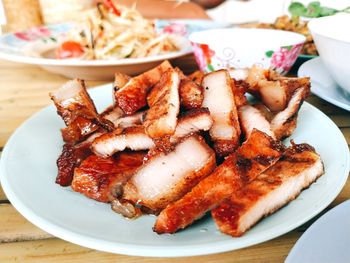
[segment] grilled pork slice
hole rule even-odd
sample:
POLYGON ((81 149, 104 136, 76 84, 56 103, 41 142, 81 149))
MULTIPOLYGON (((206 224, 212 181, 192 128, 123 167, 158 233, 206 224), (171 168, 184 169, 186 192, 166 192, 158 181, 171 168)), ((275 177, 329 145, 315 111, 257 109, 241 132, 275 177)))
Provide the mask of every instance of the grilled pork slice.
POLYGON ((228 156, 222 164, 215 169, 213 173, 201 181, 189 192, 183 197, 177 201, 167 206, 160 214, 157 219, 153 230, 158 233, 173 233, 180 229, 184 228, 192 223, 197 219, 202 217, 206 212, 212 209, 247 183, 255 179, 260 174, 273 165, 280 157, 284 149, 282 145, 260 131, 254 130, 246 142, 232 154, 228 156))
POLYGON ((143 124, 145 128, 146 133, 152 138, 158 138, 166 135, 170 135, 174 134, 177 122, 177 116, 179 112, 179 108, 180 106, 178 88, 179 88, 180 78, 179 74, 176 70, 170 69, 162 76, 160 82, 155 86, 150 94, 147 99, 149 104, 150 108, 147 113, 145 120, 143 124))
POLYGON ((236 237, 240 236, 249 229, 262 218, 274 212, 298 196, 302 190, 314 182, 324 171, 323 165, 319 155, 315 153, 314 149, 310 146, 306 144, 294 145, 286 151, 283 157, 276 164, 260 175, 253 181, 238 191, 230 198, 221 203, 219 207, 212 209, 212 215, 221 232, 236 237))
POLYGON ((122 109, 116 106, 109 106, 105 111, 100 114, 102 118, 111 122, 112 124, 113 122, 114 127, 118 127, 115 124, 118 120, 124 116, 124 113, 122 109))
POLYGON ((232 79, 231 84, 232 89, 233 91, 235 102, 236 107, 238 108, 247 104, 247 98, 245 97, 245 93, 248 91, 249 87, 250 87, 248 83, 243 80, 238 80, 232 79))
POLYGON ((136 169, 142 165, 145 153, 139 152, 123 152, 115 156, 107 158, 102 158, 95 155, 91 155, 81 163, 79 167, 75 169, 72 184, 71 186, 74 191, 79 192, 90 198, 94 199, 101 202, 108 202, 115 197, 128 179, 132 176, 136 169))
POLYGON ((74 144, 78 141, 80 141, 88 135, 94 132, 99 128, 98 123, 102 123, 94 104, 86 90, 84 81, 76 79, 69 81, 56 91, 51 93, 50 96, 56 106, 58 114, 61 116, 67 126, 67 128, 62 129, 63 138, 66 142, 74 144))
POLYGON ((117 105, 128 115, 134 114, 138 110, 147 105, 146 100, 148 93, 155 84, 159 81, 161 77, 167 70, 173 68, 168 61, 164 61, 163 63, 156 67, 140 75, 130 79, 123 87, 115 91, 115 100, 117 105))
POLYGON ((188 75, 188 79, 194 82, 199 85, 201 85, 204 75, 205 74, 201 71, 199 70, 192 73, 193 74, 188 75))
POLYGON ((98 155, 103 157, 107 157, 111 156, 115 153, 129 149, 134 151, 145 150, 149 149, 155 146, 153 140, 146 134, 143 125, 128 127, 124 129, 117 129, 113 132, 104 134, 100 136, 94 140, 91 147, 93 152, 98 155))
POLYGON ((187 78, 182 80, 181 81, 179 87, 179 93, 181 105, 184 108, 189 110, 190 109, 200 108, 202 104, 204 98, 203 91, 203 87, 195 82, 187 78))
POLYGON ((214 121, 213 125, 209 132, 212 140, 214 141, 214 148, 219 156, 225 156, 234 151, 239 146, 240 130, 238 119, 237 108, 236 108, 234 96, 231 85, 231 79, 228 72, 225 70, 219 70, 205 75, 202 82, 202 86, 204 87, 204 98, 202 106, 208 108, 214 121))
POLYGON ((140 125, 142 124, 146 114, 146 111, 140 111, 142 112, 138 112, 132 115, 122 117, 114 121, 113 123, 116 128, 125 128, 140 125))
POLYGON ((169 204, 179 199, 201 180, 212 172, 216 165, 215 154, 212 149, 208 146, 200 136, 194 135, 186 138, 178 144, 177 144, 172 152, 165 154, 161 152, 157 155, 152 156, 135 174, 127 183, 124 188, 123 199, 129 200, 137 204, 145 207, 154 213, 161 211, 169 204))
POLYGON ((75 145, 67 144, 63 144, 62 152, 57 161, 57 165, 58 171, 56 179, 56 183, 62 186, 67 186, 71 185, 72 179, 73 179, 74 169, 79 166, 82 161, 90 155, 92 154, 90 147, 93 140, 102 134, 102 132, 96 132, 91 135, 84 141, 75 145))
POLYGON ((297 118, 298 112, 301 106, 309 91, 307 88, 302 87, 302 88, 297 89, 290 100, 286 109, 282 111, 275 115, 271 122, 271 127, 277 139, 283 139, 290 136, 292 134, 296 127, 297 118))
POLYGON ((199 131, 207 131, 211 128, 213 124, 213 120, 208 109, 206 108, 200 108, 198 109, 194 109, 187 112, 183 115, 179 117, 178 124, 177 124, 175 132, 173 136, 171 136, 171 141, 176 141, 180 138, 182 138, 192 133, 195 133, 199 131))
POLYGON ((270 123, 258 109, 250 105, 246 105, 239 108, 239 117, 241 125, 242 130, 244 133, 246 138, 248 138, 253 130, 256 129, 261 131, 265 133, 273 138, 275 138, 274 132, 272 131, 270 123))
MULTIPOLYGON (((111 133, 105 134, 96 139, 92 145, 92 149, 97 155, 105 157, 111 156, 113 154, 126 148, 134 150, 145 150, 153 148, 155 145, 154 141, 145 133, 143 126, 138 126, 130 127, 128 126, 124 129, 118 129, 111 133)), ((160 143, 167 143, 172 145, 177 142, 182 138, 194 133, 201 131, 205 131, 209 130, 213 122, 208 110, 204 108, 200 108, 188 112, 179 118, 174 135, 161 140, 160 143)), ((118 127, 126 125, 121 122, 118 127)), ((130 118, 133 116, 125 117, 126 118, 130 118)))

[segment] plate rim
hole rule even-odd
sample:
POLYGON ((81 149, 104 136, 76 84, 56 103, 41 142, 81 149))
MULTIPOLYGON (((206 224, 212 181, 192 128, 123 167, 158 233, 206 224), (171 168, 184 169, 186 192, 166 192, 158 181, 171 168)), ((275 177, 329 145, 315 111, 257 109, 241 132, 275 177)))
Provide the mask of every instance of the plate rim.
MULTIPOLYGON (((8 176, 5 168, 5 164, 11 146, 14 142, 17 134, 31 119, 35 119, 41 113, 54 107, 51 105, 42 109, 34 114, 21 124, 10 137, 5 146, 0 161, 0 182, 6 195, 16 209, 26 218, 36 226, 53 235, 64 240, 92 249, 96 249, 105 252, 116 253, 133 256, 171 257, 179 257, 205 255, 236 250, 241 248, 248 247, 267 241, 282 235, 292 230, 311 219, 318 214, 332 202, 343 188, 347 180, 348 174, 350 167, 350 153, 348 150, 345 158, 344 173, 342 182, 337 185, 336 189, 326 196, 326 202, 323 202, 320 206, 307 216, 295 222, 287 227, 279 226, 272 232, 266 230, 264 235, 262 235, 252 241, 249 240, 238 245, 232 242, 233 238, 228 240, 218 241, 215 243, 206 243, 211 245, 203 251, 203 244, 189 245, 185 247, 180 245, 172 245, 164 247, 157 245, 143 245, 127 244, 119 242, 113 242, 87 236, 66 229, 41 217, 29 209, 11 190, 10 184, 6 178, 8 176), (181 253, 177 252, 181 247, 181 253)), ((342 133, 333 121, 321 111, 311 104, 304 102, 307 106, 314 110, 333 125, 336 130, 341 136, 343 142, 342 146, 348 145, 342 133)), ((105 86, 110 86, 110 84, 105 84, 88 90, 93 92, 105 86)))
MULTIPOLYGON (((317 91, 320 87, 322 89, 324 86, 319 82, 313 82, 311 78, 311 92, 322 99, 332 104, 345 110, 350 111, 350 100, 348 105, 334 98, 329 97, 317 91), (312 88, 316 86, 317 86, 316 90, 312 88)), ((322 67, 324 66, 319 63, 323 61, 322 60, 319 56, 304 62, 299 68, 297 74, 298 77, 302 77, 311 74, 307 74, 309 70, 307 68, 312 66, 310 65, 313 65, 318 67, 322 67)), ((333 89, 336 89, 336 87, 341 88, 333 79, 331 80, 335 83, 332 86, 333 89)), ((343 97, 343 95, 339 92, 337 92, 339 95, 343 97)), ((309 77, 313 78, 312 76, 309 77)), ((326 67, 325 70, 327 70, 326 67)))

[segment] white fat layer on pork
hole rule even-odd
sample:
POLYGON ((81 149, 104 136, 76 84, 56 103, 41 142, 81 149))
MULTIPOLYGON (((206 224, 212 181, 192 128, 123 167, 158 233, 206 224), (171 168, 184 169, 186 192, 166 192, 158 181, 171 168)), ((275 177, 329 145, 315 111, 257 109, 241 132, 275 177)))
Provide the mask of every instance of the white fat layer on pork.
POLYGON ((103 118, 108 120, 112 122, 115 126, 116 128, 117 126, 115 124, 124 114, 123 110, 121 108, 117 107, 114 108, 114 109, 106 114, 103 115, 103 118))
POLYGON ((165 124, 175 130, 175 128, 177 124, 177 116, 179 112, 180 104, 178 88, 180 83, 180 77, 178 73, 179 72, 174 71, 171 75, 171 85, 169 99, 169 106, 168 117, 163 120, 167 123, 165 124))
POLYGON ((318 159, 315 164, 301 172, 300 174, 293 176, 287 175, 283 176, 283 173, 280 177, 284 179, 281 185, 276 188, 263 197, 259 199, 253 207, 249 209, 249 211, 242 216, 239 221, 239 231, 244 232, 248 229, 258 221, 264 216, 270 214, 278 209, 283 206, 291 200, 298 196, 300 192, 314 182, 323 172, 323 165, 321 159, 318 159))
POLYGON ((259 130, 265 133, 275 139, 275 135, 271 128, 270 124, 258 109, 250 105, 246 105, 239 108, 239 115, 241 122, 241 124, 246 133, 244 137, 248 138, 252 131, 255 129, 259 130))
POLYGON ((193 118, 180 118, 178 124, 177 124, 175 132, 173 136, 175 138, 179 138, 184 137, 191 133, 194 133, 199 131, 202 130, 206 131, 210 129, 213 123, 213 119, 211 117, 209 113, 207 114, 202 114, 198 116, 194 116, 193 118))
POLYGON ((300 104, 302 101, 304 94, 304 88, 298 88, 294 93, 288 104, 286 109, 280 112, 272 119, 271 123, 271 127, 274 132, 277 129, 282 125, 291 117, 298 111, 300 104))
POLYGON ((234 102, 234 98, 230 84, 227 78, 227 71, 222 70, 206 75, 203 79, 202 84, 204 88, 204 98, 202 106, 208 108, 210 112, 214 122, 210 132, 211 137, 218 139, 232 139, 236 132, 232 124, 232 111, 235 106, 234 102))
POLYGON ((145 134, 140 132, 141 133, 121 134, 107 137, 103 140, 98 139, 98 142, 94 142, 92 148, 95 153, 101 156, 106 157, 113 155, 114 153, 128 149, 136 151, 141 150, 145 150, 153 148, 155 145, 152 139, 145 134))
POLYGON ((76 101, 76 97, 81 95, 78 94, 85 91, 83 87, 79 81, 75 79, 76 80, 71 80, 67 82, 61 87, 57 90, 51 93, 51 94, 57 102, 58 102, 64 107, 76 101))
POLYGON ((138 195, 145 199, 155 199, 167 194, 172 189, 186 176, 190 173, 200 170, 208 161, 212 153, 195 137, 190 137, 177 145, 174 151, 166 155, 162 154, 147 162, 131 179, 133 184, 137 189, 138 195))
POLYGON ((119 118, 111 122, 113 123, 115 127, 120 128, 125 128, 137 125, 142 124, 143 118, 146 112, 147 111, 141 111, 143 112, 139 112, 132 115, 119 118))
POLYGON ((249 69, 245 68, 238 68, 236 69, 230 69, 229 71, 230 77, 236 80, 245 80, 248 76, 249 69))

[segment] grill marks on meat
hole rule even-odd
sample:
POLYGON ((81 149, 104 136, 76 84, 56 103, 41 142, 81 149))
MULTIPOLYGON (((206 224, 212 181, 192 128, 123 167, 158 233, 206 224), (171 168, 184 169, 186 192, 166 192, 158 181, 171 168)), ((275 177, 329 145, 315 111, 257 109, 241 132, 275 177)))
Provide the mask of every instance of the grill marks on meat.
POLYGON ((117 105, 128 115, 134 114, 138 110, 142 108, 147 105, 146 99, 148 93, 155 84, 159 81, 161 77, 167 70, 173 68, 168 61, 164 61, 163 63, 156 67, 140 75, 130 79, 123 87, 115 91, 115 100, 117 105))
POLYGON ((188 193, 184 197, 168 206, 162 211, 158 217, 153 230, 158 233, 173 233, 180 229, 184 228, 197 219, 201 217, 208 211, 216 206, 225 199, 231 196, 236 191, 249 182, 255 179, 261 173, 274 164, 280 157, 284 149, 282 145, 258 130, 254 130, 246 142, 233 153, 227 157, 223 163, 219 166, 207 177, 201 181, 188 193))
POLYGON ((239 116, 242 130, 244 133, 246 138, 248 138, 253 130, 254 129, 260 130, 275 139, 275 135, 271 128, 271 127, 270 123, 258 109, 250 105, 246 105, 239 108, 239 116))
POLYGON ((201 180, 212 172, 216 165, 215 156, 214 152, 204 141, 200 136, 195 135, 184 139, 176 145, 173 151, 167 154, 161 153, 154 155, 149 159, 145 163, 125 185, 123 197, 124 200, 129 200, 136 204, 146 207, 149 212, 157 213, 163 209, 169 204, 179 199, 201 180))
POLYGON ((101 202, 109 202, 117 193, 122 186, 132 175, 138 167, 142 165, 145 153, 137 152, 124 152, 112 157, 106 158, 102 158, 95 155, 91 155, 81 163, 79 167, 75 169, 73 181, 71 186, 74 191, 79 192, 90 198, 94 199, 101 202))
POLYGON ((152 91, 147 98, 150 108, 147 113, 145 120, 143 124, 145 128, 146 133, 152 138, 158 138, 163 136, 170 135, 174 134, 177 123, 177 115, 178 115, 180 106, 178 89, 180 81, 180 74, 175 70, 171 69, 164 73, 159 83, 154 87, 152 91))
POLYGON ((102 127, 106 129, 112 129, 111 124, 107 121, 105 121, 98 115, 94 104, 86 90, 84 81, 77 79, 68 82, 55 92, 50 93, 51 98, 54 102, 58 113, 62 118, 67 126, 67 128, 62 129, 62 135, 65 142, 73 144, 84 139, 90 134, 102 127))
POLYGON ((104 134, 100 137, 96 138, 92 144, 92 151, 96 154, 103 157, 108 157, 113 155, 114 153, 129 149, 134 151, 145 150, 149 149, 155 146, 153 140, 146 134, 143 125, 128 127, 124 129, 117 129, 113 132, 104 134))
POLYGON ((202 83, 204 90, 204 98, 202 106, 208 108, 214 121, 213 125, 209 132, 214 144, 214 148, 219 156, 225 156, 234 151, 239 146, 240 130, 237 111, 233 91, 231 85, 231 80, 230 76, 226 70, 215 71, 204 76, 202 83))
POLYGON ((276 164, 260 175, 253 181, 238 191, 230 198, 221 203, 219 207, 213 209, 211 213, 221 232, 236 237, 240 236, 250 228, 262 218, 276 211, 298 196, 303 189, 307 187, 323 174, 324 170, 322 162, 319 155, 317 155, 312 147, 306 144, 294 145, 286 151, 282 158, 276 164))

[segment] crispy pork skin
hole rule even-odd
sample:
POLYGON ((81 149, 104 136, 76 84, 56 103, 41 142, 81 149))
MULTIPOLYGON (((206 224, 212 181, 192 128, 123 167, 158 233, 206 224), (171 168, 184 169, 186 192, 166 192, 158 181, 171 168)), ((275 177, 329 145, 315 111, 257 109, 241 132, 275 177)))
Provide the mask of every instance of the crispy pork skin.
POLYGON ((187 79, 183 79, 180 83, 179 88, 179 93, 181 106, 185 109, 191 109, 200 108, 202 104, 204 97, 203 92, 203 87, 195 82, 191 80, 187 79))
POLYGON ((75 169, 72 184, 71 186, 74 191, 79 192, 90 198, 94 199, 101 202, 108 202, 112 199, 114 199, 115 191, 121 187, 132 175, 138 167, 142 165, 145 153, 139 152, 123 152, 115 156, 107 158, 102 158, 95 155, 91 155, 81 163, 79 167, 75 169))
POLYGON ((173 233, 180 229, 184 228, 192 223, 197 219, 202 217, 205 213, 221 203, 225 199, 229 197, 236 191, 249 182, 253 180, 260 174, 273 165, 280 157, 284 150, 283 146, 261 131, 254 130, 246 142, 233 153, 228 156, 223 163, 214 170, 212 174, 202 180, 189 192, 183 197, 177 201, 167 206, 160 214, 157 219, 153 230, 158 233, 173 233))
POLYGON ((120 72, 116 72, 113 86, 115 92, 120 89, 124 87, 129 81, 131 78, 131 77, 125 74, 120 72))
POLYGON ((149 159, 145 163, 133 176, 127 183, 124 188, 123 199, 129 200, 137 204, 145 207, 154 213, 161 211, 169 204, 179 199, 201 180, 212 172, 216 165, 215 154, 212 149, 208 146, 200 136, 194 135, 184 139, 175 146, 174 150, 167 154, 161 153, 154 155, 149 159))
POLYGON ((202 106, 208 108, 214 121, 212 127, 209 132, 212 140, 214 141, 214 148, 219 156, 225 156, 234 151, 239 146, 240 130, 237 111, 233 91, 231 85, 231 79, 229 73, 225 70, 219 70, 205 75, 202 82, 202 86, 204 87, 204 98, 202 106))
POLYGON ((168 61, 164 61, 163 63, 156 67, 138 76, 131 78, 122 88, 115 90, 115 100, 117 105, 128 115, 134 114, 138 110, 146 106, 146 99, 148 93, 155 84, 159 81, 161 77, 167 70, 173 68, 168 61))
POLYGON ((290 136, 296 127, 296 123, 298 112, 302 104, 308 93, 308 89, 303 87, 296 90, 292 96, 292 97, 288 103, 288 106, 284 110, 280 112, 275 115, 271 122, 271 127, 273 132, 274 132, 277 139, 283 139, 290 136))
POLYGON ((236 237, 240 236, 243 234, 262 218, 274 212, 298 196, 302 190, 314 182, 324 171, 323 165, 319 155, 315 153, 314 149, 310 146, 306 144, 294 145, 286 151, 282 158, 275 165, 271 167, 249 184, 238 191, 230 198, 224 201, 216 208, 212 209, 212 216, 219 228, 221 232, 236 237))
POLYGON ((56 91, 51 93, 50 96, 56 106, 58 114, 61 116, 67 126, 66 128, 62 129, 62 135, 65 142, 73 144, 83 140, 85 138, 90 134, 102 127, 108 130, 112 129, 110 122, 106 121, 98 115, 94 104, 86 90, 85 84, 83 80, 76 79, 69 81, 56 91))
POLYGON ((274 132, 272 131, 270 123, 258 109, 250 105, 246 105, 239 108, 239 117, 241 125, 242 130, 245 135, 246 138, 248 138, 253 130, 254 129, 260 130, 273 138, 275 138, 274 132))
POLYGON ((96 132, 89 136, 86 140, 75 145, 69 144, 63 144, 62 152, 57 160, 57 165, 58 171, 56 179, 56 183, 62 186, 67 186, 71 185, 72 179, 73 179, 74 169, 79 166, 82 161, 92 154, 90 148, 92 141, 104 132, 96 132))
POLYGON ((148 97, 148 101, 150 108, 147 112, 145 120, 143 124, 145 128, 146 133, 152 138, 158 138, 166 135, 170 135, 174 134, 177 122, 177 115, 178 115, 180 106, 178 88, 179 88, 180 78, 178 71, 171 69, 162 75, 160 82, 153 88, 151 93, 148 97))
POLYGON ((113 132, 104 134, 94 140, 91 147, 93 152, 98 155, 104 157, 108 157, 113 155, 114 153, 129 149, 134 151, 145 150, 149 149, 155 146, 153 140, 146 134, 143 125, 128 127, 124 129, 117 129, 113 132))

